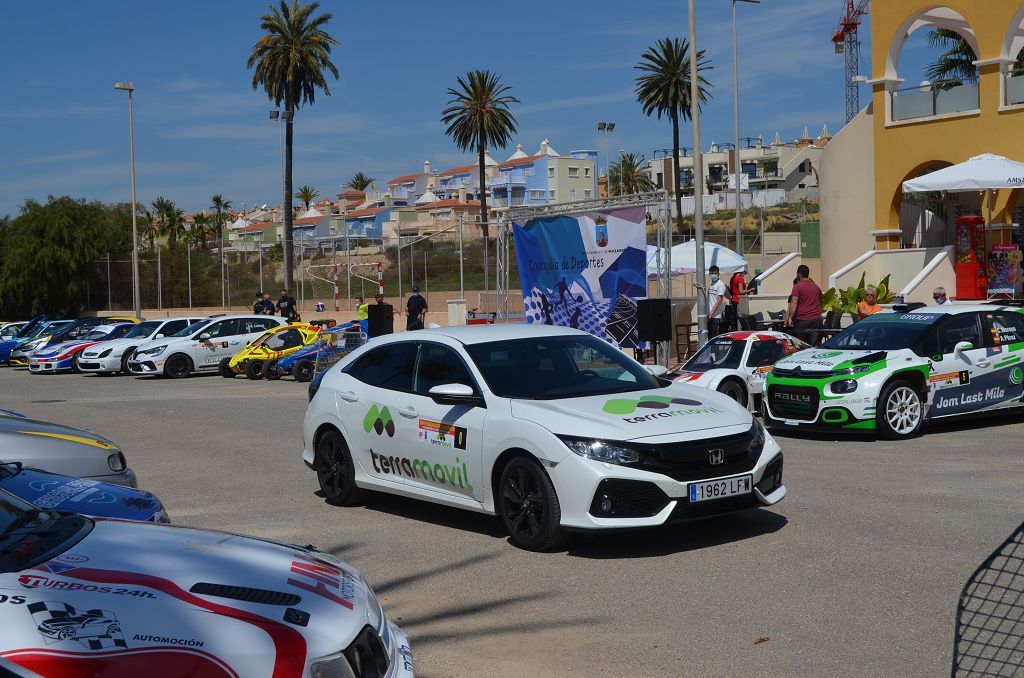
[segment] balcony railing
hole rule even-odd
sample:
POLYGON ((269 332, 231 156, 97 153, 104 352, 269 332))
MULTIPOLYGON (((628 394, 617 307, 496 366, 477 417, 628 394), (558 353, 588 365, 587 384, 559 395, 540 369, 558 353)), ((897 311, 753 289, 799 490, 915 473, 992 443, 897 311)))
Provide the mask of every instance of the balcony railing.
POLYGON ((1024 103, 1024 71, 1020 70, 1014 70, 1007 73, 1005 87, 1006 105, 1011 105, 1024 103))
POLYGON ((932 84, 898 90, 891 92, 891 115, 894 122, 932 117, 952 113, 976 111, 980 108, 979 88, 977 83, 964 83, 960 81, 941 81, 932 84))

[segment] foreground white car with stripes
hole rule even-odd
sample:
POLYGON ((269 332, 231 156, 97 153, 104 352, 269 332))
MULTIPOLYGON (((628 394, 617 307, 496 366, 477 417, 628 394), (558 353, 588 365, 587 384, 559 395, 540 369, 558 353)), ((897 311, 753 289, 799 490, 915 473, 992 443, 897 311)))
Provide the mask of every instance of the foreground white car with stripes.
POLYGON ((342 505, 357 503, 364 488, 383 491, 501 516, 514 544, 533 551, 556 548, 575 530, 649 527, 776 504, 785 497, 780 446, 745 409, 723 394, 661 378, 620 351, 601 339, 573 329, 530 325, 491 325, 432 329, 378 337, 327 371, 311 400, 304 422, 304 462, 316 472, 327 502, 342 505))
POLYGON ((116 520, 86 518, 77 514, 43 511, 0 489, 0 658, 42 676, 280 677, 323 676, 412 676, 412 655, 403 632, 388 621, 370 587, 352 566, 312 549, 230 534, 116 520))

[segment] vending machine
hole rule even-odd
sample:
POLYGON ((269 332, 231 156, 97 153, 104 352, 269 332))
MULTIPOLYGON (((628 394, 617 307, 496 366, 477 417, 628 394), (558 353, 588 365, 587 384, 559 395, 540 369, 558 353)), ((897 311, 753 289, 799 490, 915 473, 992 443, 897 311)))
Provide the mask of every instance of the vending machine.
POLYGON ((956 277, 957 283, 956 298, 960 300, 979 300, 987 298, 988 287, 985 224, 983 216, 967 215, 956 219, 955 226, 957 249, 956 277))

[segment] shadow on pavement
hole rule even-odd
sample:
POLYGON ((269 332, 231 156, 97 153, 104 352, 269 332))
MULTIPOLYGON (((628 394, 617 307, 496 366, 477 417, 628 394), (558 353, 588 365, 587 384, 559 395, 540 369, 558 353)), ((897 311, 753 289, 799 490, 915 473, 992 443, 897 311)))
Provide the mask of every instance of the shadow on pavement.
POLYGON ((363 505, 366 509, 403 517, 448 528, 452 528, 498 538, 502 538, 507 536, 498 517, 463 509, 450 507, 401 496, 375 492, 368 495, 363 505))
MULTIPOLYGON (((1013 408, 992 412, 988 412, 956 416, 925 423, 921 429, 920 436, 926 438, 930 435, 971 431, 986 428, 1024 423, 1024 408, 1013 408)), ((862 433, 845 430, 838 430, 834 432, 810 431, 795 429, 780 429, 776 428, 771 430, 772 435, 778 439, 794 439, 818 441, 870 441, 883 439, 873 433, 862 433)))
POLYGON ((590 534, 576 534, 566 549, 567 555, 573 557, 599 559, 622 559, 661 556, 723 545, 777 532, 789 522, 784 515, 761 509, 752 509, 740 513, 688 523, 682 523, 643 530, 606 532, 590 534))
POLYGON ((492 559, 498 556, 497 552, 472 556, 458 561, 446 563, 443 570, 435 569, 424 570, 417 573, 403 576, 388 580, 376 581, 373 587, 375 592, 384 593, 393 591, 414 583, 419 583, 428 578, 441 575, 446 575, 454 571, 469 567, 492 559))

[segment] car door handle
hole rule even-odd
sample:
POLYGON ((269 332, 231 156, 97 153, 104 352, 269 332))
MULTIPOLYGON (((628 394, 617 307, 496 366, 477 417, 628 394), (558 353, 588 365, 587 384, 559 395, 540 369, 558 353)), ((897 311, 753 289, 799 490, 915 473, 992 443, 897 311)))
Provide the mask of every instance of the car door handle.
POLYGON ((418 411, 411 407, 406 407, 398 410, 399 414, 404 417, 409 418, 418 418, 418 411))
POLYGON ((350 392, 338 392, 338 397, 350 403, 356 403, 359 399, 358 395, 353 392, 349 391, 350 392))
POLYGON ((975 363, 977 367, 985 368, 989 366, 991 364, 990 361, 986 360, 980 360, 975 363))

